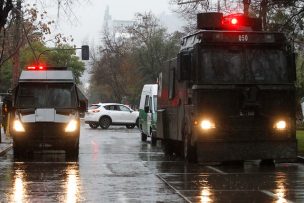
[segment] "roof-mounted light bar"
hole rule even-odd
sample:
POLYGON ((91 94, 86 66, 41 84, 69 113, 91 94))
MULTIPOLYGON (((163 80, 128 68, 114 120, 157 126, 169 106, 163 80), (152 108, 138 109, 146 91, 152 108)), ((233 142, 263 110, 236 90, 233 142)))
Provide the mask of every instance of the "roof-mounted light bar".
POLYGON ((212 30, 226 30, 247 31, 261 31, 262 29, 262 24, 261 19, 248 17, 242 14, 232 14, 224 17, 222 13, 214 12, 210 12, 212 13, 201 13, 197 15, 197 28, 199 29, 212 30))
POLYGON ((48 67, 41 65, 37 65, 39 66, 27 66, 25 69, 29 71, 39 71, 54 70, 68 70, 68 68, 66 67, 48 67))
POLYGON ((25 69, 30 70, 37 71, 38 70, 43 71, 41 70, 46 70, 46 67, 42 66, 29 66, 25 69))

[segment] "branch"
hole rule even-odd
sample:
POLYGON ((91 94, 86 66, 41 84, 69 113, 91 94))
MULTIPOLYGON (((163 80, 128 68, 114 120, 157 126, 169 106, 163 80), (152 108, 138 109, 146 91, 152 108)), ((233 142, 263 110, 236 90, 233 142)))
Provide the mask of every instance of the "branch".
MULTIPOLYGON (((0 33, 1 31, 4 27, 7 21, 7 19, 8 15, 13 8, 13 5, 12 0, 7 0, 4 9, 3 7, 3 3, 0 8, 1 9, 0 12, 1 10, 0 15, 0 33)), ((3 2, 2 0, 1 3, 3 2)))

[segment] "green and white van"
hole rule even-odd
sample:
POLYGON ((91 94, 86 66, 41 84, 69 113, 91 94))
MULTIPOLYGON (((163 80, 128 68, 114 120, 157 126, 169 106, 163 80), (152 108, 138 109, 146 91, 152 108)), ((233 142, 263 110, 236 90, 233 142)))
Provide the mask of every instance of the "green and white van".
POLYGON ((141 132, 141 137, 142 141, 146 141, 148 136, 151 137, 151 143, 152 145, 156 145, 156 132, 157 112, 157 99, 158 85, 156 84, 145 84, 142 90, 139 108, 139 128, 141 132))

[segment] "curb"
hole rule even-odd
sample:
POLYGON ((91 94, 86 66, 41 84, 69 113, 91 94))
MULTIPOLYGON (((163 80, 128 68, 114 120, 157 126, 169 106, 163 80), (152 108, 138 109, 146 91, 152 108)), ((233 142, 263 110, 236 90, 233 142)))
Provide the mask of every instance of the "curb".
POLYGON ((5 154, 11 149, 12 149, 12 144, 9 144, 4 150, 0 151, 0 156, 4 155, 5 154))

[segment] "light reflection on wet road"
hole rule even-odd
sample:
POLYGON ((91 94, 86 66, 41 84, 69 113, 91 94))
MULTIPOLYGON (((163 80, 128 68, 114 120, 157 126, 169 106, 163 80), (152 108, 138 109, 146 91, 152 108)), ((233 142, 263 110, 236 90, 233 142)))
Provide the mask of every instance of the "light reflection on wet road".
POLYGON ((274 202, 278 203, 289 202, 304 202, 304 164, 278 164, 274 167, 261 167, 255 162, 246 162, 244 167, 236 166, 206 166, 195 164, 188 164, 175 157, 165 157, 160 146, 151 147, 149 143, 141 143, 140 134, 136 129, 130 130, 118 127, 107 130, 97 129, 93 130, 83 125, 80 143, 80 153, 79 162, 66 162, 64 154, 35 154, 33 158, 22 162, 14 161, 12 151, 0 158, 0 202, 115 202, 199 202, 203 203, 216 202, 274 202))

